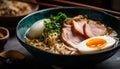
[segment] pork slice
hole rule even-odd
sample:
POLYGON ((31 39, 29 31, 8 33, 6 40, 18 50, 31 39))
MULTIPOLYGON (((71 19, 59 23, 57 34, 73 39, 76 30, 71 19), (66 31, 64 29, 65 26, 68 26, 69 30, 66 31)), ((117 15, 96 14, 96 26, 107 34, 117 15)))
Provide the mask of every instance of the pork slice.
POLYGON ((88 20, 90 21, 86 24, 85 24, 84 28, 84 32, 87 37, 101 36, 105 35, 106 33, 107 28, 102 24, 96 22, 92 20, 88 20))
POLYGON ((76 20, 78 21, 73 20, 72 22, 73 22, 72 28, 74 29, 72 30, 81 35, 85 35, 84 34, 83 28, 84 26, 87 22, 86 20, 76 20))
POLYGON ((71 27, 71 22, 65 21, 63 23, 63 27, 71 27))
POLYGON ((90 24, 85 24, 84 29, 84 33, 86 36, 87 37, 94 37, 95 36, 92 31, 90 26, 88 25, 90 24))
POLYGON ((64 27, 66 28, 62 28, 62 32, 61 36, 63 41, 67 44, 75 48, 76 48, 76 45, 82 41, 85 40, 85 37, 79 35, 73 32, 72 33, 71 27, 64 27))
POLYGON ((63 27, 71 27, 72 25, 72 23, 73 19, 68 20, 70 21, 64 21, 63 23, 63 27))

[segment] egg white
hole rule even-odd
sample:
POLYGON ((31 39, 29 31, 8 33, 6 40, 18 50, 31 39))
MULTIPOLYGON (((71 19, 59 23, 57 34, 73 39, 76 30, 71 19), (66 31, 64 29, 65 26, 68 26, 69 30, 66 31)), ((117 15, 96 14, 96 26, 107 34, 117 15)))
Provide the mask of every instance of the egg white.
POLYGON ((44 23, 44 21, 51 21, 48 19, 43 19, 36 21, 30 28, 27 33, 27 37, 32 38, 30 39, 39 38, 40 36, 43 32, 45 28, 44 23))
POLYGON ((113 38, 109 36, 95 36, 97 37, 92 37, 85 40, 77 45, 76 48, 82 53, 89 53, 102 50, 102 49, 106 49, 112 47, 113 47, 116 42, 117 41, 113 38), (107 42, 105 46, 101 48, 92 48, 87 46, 86 43, 87 42, 92 39, 96 39, 94 38, 101 38, 105 40, 107 41, 105 42, 107 42))

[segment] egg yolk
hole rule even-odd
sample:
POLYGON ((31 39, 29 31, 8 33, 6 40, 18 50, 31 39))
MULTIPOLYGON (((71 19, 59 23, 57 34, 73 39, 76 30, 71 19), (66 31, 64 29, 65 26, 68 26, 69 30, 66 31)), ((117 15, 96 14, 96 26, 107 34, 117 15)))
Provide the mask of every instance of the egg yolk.
POLYGON ((88 41, 87 41, 86 45, 91 48, 100 48, 104 47, 107 43, 106 40, 105 40, 101 38, 96 38, 92 39, 88 41))

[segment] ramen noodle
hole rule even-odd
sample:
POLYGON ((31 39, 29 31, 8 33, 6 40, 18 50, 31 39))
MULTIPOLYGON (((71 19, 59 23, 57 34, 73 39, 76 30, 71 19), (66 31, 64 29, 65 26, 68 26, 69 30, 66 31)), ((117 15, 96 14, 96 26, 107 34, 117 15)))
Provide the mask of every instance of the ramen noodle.
POLYGON ((39 39, 31 39, 33 40, 26 38, 26 42, 32 46, 36 47, 37 48, 45 50, 49 52, 60 54, 75 54, 76 50, 76 49, 68 46, 61 41, 60 37, 61 36, 56 33, 54 33, 50 35, 45 39, 45 42, 40 42, 39 39))

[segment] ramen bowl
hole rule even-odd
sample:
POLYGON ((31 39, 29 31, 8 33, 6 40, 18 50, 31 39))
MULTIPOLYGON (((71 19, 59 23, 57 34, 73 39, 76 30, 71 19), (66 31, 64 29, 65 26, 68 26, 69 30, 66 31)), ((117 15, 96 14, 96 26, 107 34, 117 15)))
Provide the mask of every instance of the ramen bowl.
POLYGON ((109 26, 117 32, 118 36, 119 39, 120 37, 120 20, 119 20, 113 16, 107 13, 91 9, 87 8, 75 7, 66 7, 62 8, 51 8, 40 10, 29 15, 23 18, 18 24, 16 30, 17 38, 19 41, 23 46, 24 47, 35 57, 35 59, 39 61, 40 62, 46 63, 48 64, 61 66, 64 65, 78 65, 82 66, 87 65, 96 64, 103 61, 107 59, 116 53, 116 52, 120 47, 119 42, 115 47, 96 53, 87 54, 73 55, 64 55, 51 53, 37 48, 30 45, 25 42, 25 36, 27 31, 33 24, 34 23, 39 20, 45 18, 47 18, 51 15, 49 14, 54 14, 55 16, 58 12, 62 12, 65 13, 70 17, 72 17, 80 14, 83 15, 87 15, 88 17, 88 18, 99 21, 103 23, 108 26, 109 26))

